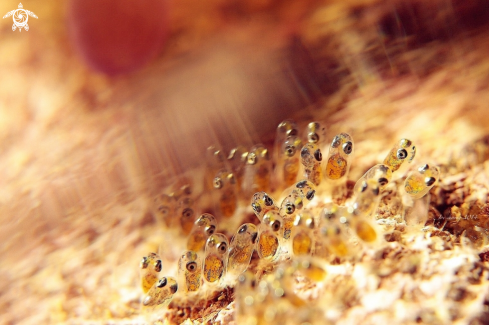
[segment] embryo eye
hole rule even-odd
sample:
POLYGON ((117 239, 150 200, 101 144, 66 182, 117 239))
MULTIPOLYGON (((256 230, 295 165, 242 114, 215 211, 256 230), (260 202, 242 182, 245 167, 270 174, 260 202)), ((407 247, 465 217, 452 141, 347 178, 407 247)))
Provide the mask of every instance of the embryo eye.
POLYGON ((343 149, 344 153, 348 155, 352 153, 352 151, 353 147, 352 142, 349 141, 343 145, 343 149))
POLYGON ((165 287, 167 283, 167 279, 168 278, 164 277, 162 278, 158 281, 157 286, 159 288, 165 287))
POLYGON ((192 262, 188 263, 186 267, 189 272, 195 272, 197 269, 197 263, 195 262, 192 262))
POLYGON ((406 159, 407 155, 407 151, 404 149, 399 149, 397 152, 397 158, 400 159, 406 159))
POLYGON ((218 251, 222 253, 225 253, 227 249, 227 245, 224 243, 220 243, 217 248, 218 248, 218 251))

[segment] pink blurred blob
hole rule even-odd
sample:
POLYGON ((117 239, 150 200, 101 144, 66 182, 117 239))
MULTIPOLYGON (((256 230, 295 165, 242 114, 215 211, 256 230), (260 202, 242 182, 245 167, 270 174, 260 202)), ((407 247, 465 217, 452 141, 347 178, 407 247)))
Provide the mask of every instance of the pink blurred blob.
POLYGON ((95 70, 111 75, 126 73, 130 72, 141 67, 152 59, 159 53, 166 41, 168 34, 168 6, 166 0, 70 0, 68 7, 68 27, 71 40, 80 56, 84 59, 89 66, 95 70))

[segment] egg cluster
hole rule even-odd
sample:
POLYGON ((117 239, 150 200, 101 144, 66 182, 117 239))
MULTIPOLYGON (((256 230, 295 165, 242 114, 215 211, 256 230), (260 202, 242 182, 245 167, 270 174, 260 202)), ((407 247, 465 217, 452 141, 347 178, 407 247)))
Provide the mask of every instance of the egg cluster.
MULTIPOLYGON (((215 207, 216 215, 226 220, 244 218, 239 206, 251 198, 250 206, 257 219, 254 223, 244 223, 238 227, 230 241, 225 234, 217 232, 218 224, 215 215, 204 213, 196 218, 189 186, 181 186, 178 191, 156 197, 155 211, 168 227, 179 227, 187 237, 187 249, 181 254, 178 264, 178 277, 161 276, 163 263, 157 254, 151 253, 141 261, 141 285, 145 295, 142 301, 143 308, 160 308, 168 306, 177 291, 191 295, 199 292, 204 286, 218 290, 228 286, 235 286, 235 300, 238 306, 237 317, 243 322, 258 323, 270 321, 288 323, 287 317, 292 311, 304 319, 300 322, 313 323, 317 311, 309 309, 301 316, 301 308, 307 303, 295 294, 296 276, 315 282, 325 280, 326 264, 345 259, 355 259, 362 248, 376 246, 385 241, 383 229, 375 222, 373 216, 378 207, 385 188, 391 183, 396 173, 401 176, 399 169, 412 161, 416 153, 416 146, 409 139, 402 139, 393 146, 382 163, 372 167, 360 178, 341 205, 332 202, 330 194, 334 191, 348 192, 346 181, 354 150, 354 141, 348 133, 339 133, 327 144, 325 128, 316 121, 307 125, 304 137, 300 137, 297 125, 290 119, 279 124, 272 156, 264 145, 256 145, 248 151, 243 147, 234 148, 226 159, 222 151, 212 147, 208 148, 203 191, 209 195, 215 207), (260 272, 252 272, 248 269, 255 251, 263 268, 260 272), (266 310, 262 305, 269 300, 274 300, 273 310, 266 310), (328 152, 323 164, 323 152, 328 152), (270 193, 279 195, 276 201, 270 193)), ((439 178, 439 167, 423 164, 405 176, 400 192, 411 200, 419 200, 429 192, 439 178)))

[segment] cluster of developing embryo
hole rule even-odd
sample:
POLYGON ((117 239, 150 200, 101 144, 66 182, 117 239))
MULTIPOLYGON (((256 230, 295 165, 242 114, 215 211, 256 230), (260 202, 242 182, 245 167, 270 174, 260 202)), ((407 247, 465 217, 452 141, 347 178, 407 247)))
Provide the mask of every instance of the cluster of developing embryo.
MULTIPOLYGON (((416 152, 414 144, 409 139, 402 139, 394 145, 382 163, 372 167, 357 181, 348 199, 341 206, 327 200, 333 188, 346 188, 346 181, 354 150, 354 141, 348 133, 341 133, 333 137, 332 142, 326 142, 324 128, 317 122, 308 123, 305 136, 301 137, 295 122, 288 120, 279 124, 272 155, 264 145, 256 145, 249 151, 242 147, 234 148, 226 158, 220 150, 209 147, 204 180, 204 192, 211 194, 217 216, 226 219, 242 217, 238 210, 241 202, 251 200, 251 208, 257 218, 255 223, 244 223, 238 227, 230 241, 224 234, 218 232, 217 219, 211 214, 195 215, 189 188, 184 186, 174 193, 156 198, 156 212, 168 227, 179 227, 187 237, 187 249, 180 255, 177 277, 163 276, 161 259, 154 252, 143 258, 140 265, 142 272, 141 283, 144 293, 142 301, 143 308, 159 308, 167 306, 178 291, 191 295, 199 292, 204 286, 220 290, 226 277, 226 285, 236 285, 237 316, 243 322, 258 323, 270 321, 288 323, 287 314, 293 311, 296 322, 301 316, 301 307, 309 305, 302 322, 313 323, 313 319, 319 320, 311 306, 295 294, 293 280, 298 274, 312 281, 323 281, 326 273, 324 265, 334 260, 354 259, 359 249, 380 244, 384 239, 384 235, 372 216, 379 205, 383 191, 401 166, 412 161, 416 152), (248 269, 255 250, 262 265, 269 265, 268 271, 256 274, 248 269), (278 202, 269 193, 275 193, 279 198, 278 202)), ((426 195, 438 179, 439 171, 436 166, 424 164, 408 173, 401 187, 404 195, 416 201, 426 195)))

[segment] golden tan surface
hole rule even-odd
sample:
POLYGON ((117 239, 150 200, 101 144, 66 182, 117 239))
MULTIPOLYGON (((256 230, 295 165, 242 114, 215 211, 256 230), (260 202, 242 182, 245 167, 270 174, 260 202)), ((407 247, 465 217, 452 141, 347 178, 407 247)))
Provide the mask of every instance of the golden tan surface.
MULTIPOLYGON (((369 167, 381 162, 397 140, 407 136, 418 147, 415 164, 427 161, 444 166, 439 184, 433 190, 436 207, 488 201, 489 164, 462 154, 464 147, 489 132, 488 108, 489 42, 484 16, 488 12, 474 1, 306 1, 238 1, 230 8, 221 1, 200 2, 172 1, 171 36, 167 47, 158 59, 133 75, 110 78, 89 71, 71 49, 64 22, 64 2, 23 3, 38 16, 28 32, 11 32, 11 19, 0 22, 0 177, 3 181, 0 191, 0 288, 1 324, 114 323, 137 324, 146 320, 140 313, 139 261, 152 250, 161 254, 166 275, 176 274, 177 261, 186 244, 186 239, 156 223, 150 211, 153 198, 184 172, 198 170, 207 146, 217 141, 225 147, 241 144, 269 143, 279 121, 293 116, 305 124, 313 119, 326 123, 329 137, 344 131, 352 135, 356 147, 348 179, 357 180, 369 167)), ((488 316, 489 293, 487 263, 479 261, 480 250, 457 244, 455 226, 430 239, 408 234, 372 256, 366 254, 358 264, 335 267, 322 287, 321 303, 338 302, 332 319, 339 323, 382 323, 388 319, 408 324, 410 320, 401 310, 409 310, 425 323, 482 323, 488 316)), ((231 321, 233 306, 231 292, 223 292, 221 302, 187 313, 193 317, 231 321), (217 314, 222 306, 228 313, 217 314)), ((17 3, 2 1, 0 13, 16 9, 17 3)), ((385 216, 395 217, 395 212, 385 210, 385 216)), ((184 320, 186 314, 173 319, 184 320)))

